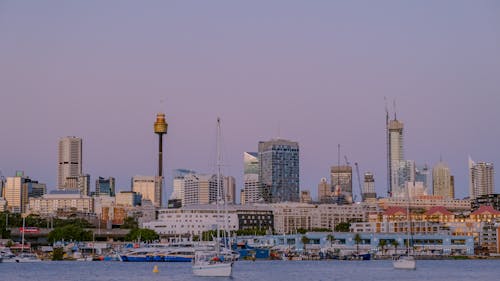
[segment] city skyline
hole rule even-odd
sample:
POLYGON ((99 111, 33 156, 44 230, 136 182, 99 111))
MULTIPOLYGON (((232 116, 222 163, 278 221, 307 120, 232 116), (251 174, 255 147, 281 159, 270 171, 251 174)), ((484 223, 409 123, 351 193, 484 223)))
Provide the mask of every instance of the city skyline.
POLYGON ((329 168, 337 163, 337 143, 352 163, 359 163, 360 173, 373 172, 377 195, 386 196, 387 175, 384 97, 389 101, 395 100, 398 117, 404 124, 404 156, 419 165, 427 164, 432 168, 442 157, 454 178, 456 198, 469 196, 468 155, 481 162, 499 163, 500 152, 497 148, 500 132, 494 129, 495 121, 499 120, 500 58, 497 53, 500 42, 500 4, 496 2, 445 1, 438 3, 366 3, 361 7, 354 3, 306 3, 275 2, 264 5, 226 2, 224 6, 205 3, 160 3, 145 5, 124 1, 118 10, 114 4, 97 2, 71 3, 63 6, 54 2, 26 3, 4 1, 0 10, 0 31, 4 45, 0 43, 0 79, 3 108, 0 112, 0 127, 3 131, 0 143, 0 169, 5 176, 13 176, 16 170, 23 170, 28 177, 44 182, 51 191, 57 187, 57 141, 60 137, 74 135, 84 139, 84 172, 95 179, 100 175, 115 177, 117 191, 130 189, 130 178, 136 175, 155 175, 157 164, 157 137, 151 131, 151 123, 156 113, 164 111, 170 130, 164 141, 164 153, 167 193, 172 194, 172 170, 183 167, 211 174, 215 169, 215 123, 217 116, 221 116, 224 135, 224 174, 236 176, 238 191, 243 185, 243 162, 240 155, 245 151, 256 151, 258 141, 279 137, 300 143, 300 190, 310 190, 315 198, 320 178, 329 177, 329 168))

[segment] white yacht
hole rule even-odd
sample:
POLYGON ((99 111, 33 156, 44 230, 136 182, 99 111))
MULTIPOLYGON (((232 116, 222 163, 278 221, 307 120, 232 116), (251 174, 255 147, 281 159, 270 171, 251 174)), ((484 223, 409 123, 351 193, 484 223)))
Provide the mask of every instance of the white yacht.
POLYGON ((393 267, 396 269, 402 269, 415 270, 416 268, 416 261, 414 257, 410 255, 405 255, 407 256, 401 256, 393 260, 393 267))
POLYGON ((407 199, 407 206, 406 210, 407 214, 407 229, 406 250, 407 254, 405 255, 400 256, 394 259, 393 260, 393 266, 396 270, 397 269, 416 270, 416 261, 414 257, 410 253, 411 248, 410 247, 410 241, 412 240, 411 233, 411 218, 409 206, 410 204, 409 190, 406 191, 407 199))
POLYGON ((7 263, 12 262, 16 262, 15 257, 16 259, 16 255, 13 254, 9 248, 5 247, 5 248, 0 249, 0 257, 2 260, 2 262, 7 263))
MULTIPOLYGON (((217 210, 216 235, 215 250, 209 251, 195 251, 194 261, 192 267, 193 274, 196 276, 219 277, 229 277, 232 275, 233 259, 227 257, 233 256, 227 254, 229 249, 227 245, 227 240, 225 240, 225 247, 221 250, 220 228, 221 229, 220 223, 221 213, 219 207, 219 203, 222 199, 224 203, 224 211, 227 211, 225 199, 223 199, 221 188, 221 159, 220 141, 221 133, 220 118, 217 118, 217 191, 216 202, 217 210)), ((224 213, 221 217, 225 220, 221 221, 227 226, 223 229, 228 229, 227 224, 227 213, 224 213)))
POLYGON ((41 261, 36 254, 33 253, 23 252, 14 258, 15 262, 20 263, 36 262, 40 262, 41 261))
POLYGON ((213 251, 206 252, 202 251, 197 251, 195 255, 195 261, 192 267, 193 274, 197 276, 217 277, 228 277, 232 275, 232 270, 233 262, 225 260, 223 255, 217 255, 217 253, 213 251))

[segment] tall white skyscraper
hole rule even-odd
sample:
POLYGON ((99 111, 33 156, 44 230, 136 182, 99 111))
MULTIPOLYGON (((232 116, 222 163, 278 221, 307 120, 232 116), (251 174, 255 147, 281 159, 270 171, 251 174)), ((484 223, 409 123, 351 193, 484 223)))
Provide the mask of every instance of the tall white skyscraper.
POLYGON ((475 163, 469 156, 469 186, 470 198, 474 199, 481 195, 494 194, 494 168, 492 163, 481 162, 475 163))
POLYGON ((388 163, 388 180, 389 188, 388 192, 391 197, 393 193, 398 192, 399 182, 399 177, 398 172, 400 168, 400 163, 404 160, 403 139, 403 123, 395 119, 389 121, 387 116, 387 144, 388 153, 387 157, 388 163))
POLYGON ((67 187, 66 178, 71 177, 77 177, 82 175, 82 139, 78 137, 71 136, 69 137, 64 137, 59 140, 58 151, 58 189, 64 189, 67 187))

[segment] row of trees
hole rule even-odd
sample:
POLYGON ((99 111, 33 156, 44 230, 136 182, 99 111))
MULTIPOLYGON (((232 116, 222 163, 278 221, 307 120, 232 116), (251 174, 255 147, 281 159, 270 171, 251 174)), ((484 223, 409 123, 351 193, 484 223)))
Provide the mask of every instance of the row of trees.
MULTIPOLYGON (((52 227, 54 228, 49 234, 47 238, 49 242, 60 241, 64 240, 67 241, 93 241, 93 236, 92 231, 87 229, 94 228, 93 224, 84 219, 78 218, 63 219, 55 218, 43 218, 38 215, 31 214, 25 217, 25 226, 45 228, 52 227)), ((140 229, 136 220, 131 217, 127 217, 124 222, 121 228, 126 229, 130 229, 130 231, 125 237, 125 241, 151 241, 158 240, 159 236, 155 231, 147 229, 140 229)), ((23 224, 22 214, 6 212, 0 212, 0 238, 5 239, 10 239, 11 235, 10 228, 21 227, 23 224)))

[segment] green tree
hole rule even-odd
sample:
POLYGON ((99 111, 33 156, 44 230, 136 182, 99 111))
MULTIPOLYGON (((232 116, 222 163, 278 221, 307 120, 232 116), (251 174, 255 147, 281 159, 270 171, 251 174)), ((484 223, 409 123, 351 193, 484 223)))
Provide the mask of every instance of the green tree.
POLYGON ((358 255, 359 253, 359 244, 361 243, 362 239, 359 233, 356 233, 353 239, 354 239, 354 240, 356 244, 356 251, 358 255))
POLYGON ((58 248, 53 248, 52 256, 52 260, 55 261, 63 260, 64 254, 64 249, 61 247, 56 247, 58 248))
POLYGON ((327 242, 328 240, 331 248, 333 242, 335 239, 335 238, 332 234, 328 234, 330 235, 327 235, 326 240, 327 238, 327 242))
POLYGON ((340 223, 336 225, 335 224, 334 230, 337 232, 349 232, 350 230, 350 223, 348 222, 342 222, 340 223))
POLYGON ((120 227, 120 228, 125 229, 133 229, 138 228, 138 224, 137 220, 133 217, 128 217, 126 218, 125 218, 124 222, 120 227))
POLYGON ((328 228, 312 228, 311 231, 316 232, 329 232, 332 230, 328 228))
POLYGON ((46 227, 47 223, 47 220, 42 218, 38 215, 34 214, 29 214, 25 219, 25 224, 26 226, 35 227, 46 227))
POLYGON ((266 235, 267 231, 266 229, 260 228, 253 228, 249 229, 245 229, 237 230, 236 233, 238 236, 255 235, 266 235))
POLYGON ((125 241, 134 241, 138 240, 143 241, 152 241, 157 240, 159 239, 159 235, 153 230, 149 229, 136 228, 131 230, 130 231, 125 237, 125 241))
POLYGON ((82 228, 92 228, 94 227, 91 223, 84 219, 79 218, 65 219, 60 219, 56 218, 53 220, 54 226, 55 227, 60 227, 68 225, 74 225, 78 226, 82 228))
POLYGON ((379 241, 378 246, 381 250, 383 254, 385 252, 385 248, 387 245, 387 241, 383 239, 382 239, 380 240, 379 241))
POLYGON ((307 231, 307 229, 301 228, 297 228, 296 231, 298 234, 305 234, 307 231))
POLYGON ((67 241, 71 240, 76 241, 92 241, 92 232, 84 229, 78 225, 66 225, 61 227, 57 227, 49 233, 48 237, 48 241, 52 242, 65 240, 67 241))
POLYGON ((393 240, 392 239, 391 244, 394 248, 394 254, 397 254, 397 247, 399 246, 399 242, 397 240, 393 240))
POLYGON ((301 238, 301 241, 304 247, 304 252, 306 252, 306 247, 308 243, 309 245, 310 240, 307 236, 303 235, 301 238))

